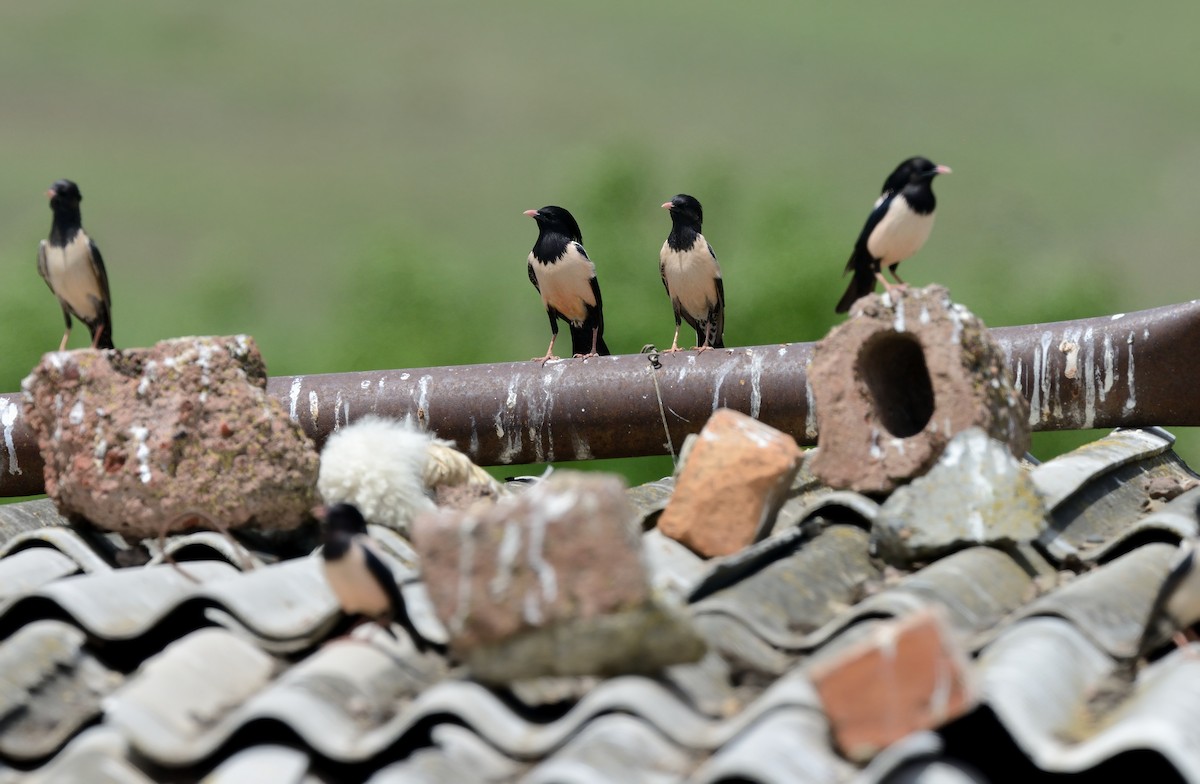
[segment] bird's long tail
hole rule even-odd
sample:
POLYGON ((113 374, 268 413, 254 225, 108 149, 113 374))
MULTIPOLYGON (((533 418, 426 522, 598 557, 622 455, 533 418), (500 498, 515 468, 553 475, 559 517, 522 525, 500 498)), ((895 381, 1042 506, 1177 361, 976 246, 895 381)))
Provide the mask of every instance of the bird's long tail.
POLYGON ((87 325, 94 344, 97 349, 115 349, 112 337, 112 330, 111 319, 106 312, 93 324, 87 325))
MULTIPOLYGON (((593 325, 586 323, 578 328, 573 325, 569 326, 572 345, 572 354, 577 355, 586 355, 592 353, 593 339, 593 325)), ((606 356, 611 353, 604 340, 602 326, 596 337, 596 354, 606 356)))
POLYGON ((697 346, 707 345, 707 347, 717 349, 724 348, 722 329, 722 325, 718 320, 715 319, 702 323, 696 327, 696 334, 697 346))
POLYGON ((871 293, 875 286, 875 277, 873 271, 868 267, 855 266, 853 277, 846 291, 835 308, 835 313, 847 313, 856 300, 871 293))

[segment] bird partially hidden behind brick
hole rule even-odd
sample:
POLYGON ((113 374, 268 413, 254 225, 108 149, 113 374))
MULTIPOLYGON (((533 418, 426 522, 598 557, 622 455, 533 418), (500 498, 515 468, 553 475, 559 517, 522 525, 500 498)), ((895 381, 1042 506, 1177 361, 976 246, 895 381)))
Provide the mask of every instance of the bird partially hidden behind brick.
POLYGON ((326 504, 352 503, 367 521, 407 535, 413 520, 422 512, 434 510, 436 505, 462 507, 480 499, 495 498, 506 492, 501 484, 454 447, 452 442, 437 438, 408 419, 396 420, 367 416, 339 430, 330 437, 322 450, 317 489, 326 504))

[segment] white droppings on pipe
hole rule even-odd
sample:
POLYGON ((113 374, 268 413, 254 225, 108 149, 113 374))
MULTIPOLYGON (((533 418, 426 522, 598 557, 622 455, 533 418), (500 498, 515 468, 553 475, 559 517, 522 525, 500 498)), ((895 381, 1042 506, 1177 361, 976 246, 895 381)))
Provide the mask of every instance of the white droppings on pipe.
POLYGON ((404 381, 408 380, 411 376, 411 374, 407 372, 405 372, 400 375, 400 381, 404 381))
POLYGON ((788 352, 787 346, 782 346, 777 351, 777 355, 780 357, 785 357, 788 352))
POLYGON ((751 355, 751 395, 750 416, 756 419, 759 417, 761 405, 761 377, 765 358, 760 352, 749 352, 751 355))
POLYGON ((148 484, 152 478, 152 474, 149 463, 150 450, 146 442, 149 434, 148 428, 137 426, 129 427, 129 431, 133 436, 137 444, 135 455, 138 461, 138 467, 139 477, 143 484, 148 484))
POLYGON ((930 323, 931 319, 928 309, 926 304, 923 303, 919 317, 919 321, 922 325, 926 325, 930 323))
POLYGON ((68 420, 70 424, 78 426, 83 422, 84 414, 84 408, 82 400, 77 400, 68 415, 68 420))
POLYGON ((371 381, 369 379, 365 379, 360 382, 360 388, 364 391, 369 389, 371 385, 371 381))
POLYGON ((342 423, 341 419, 341 415, 343 403, 343 395, 341 389, 337 389, 335 397, 334 412, 333 433, 339 431, 342 423))
POLYGON ((901 333, 905 332, 905 313, 903 300, 899 300, 896 304, 894 320, 894 331, 901 333))
POLYGON ((471 415, 470 420, 471 427, 469 439, 469 451, 471 456, 477 458, 479 454, 480 446, 479 436, 477 430, 477 425, 475 417, 471 415))
POLYGON ((0 424, 3 428, 3 435, 7 458, 8 474, 22 474, 18 464, 18 458, 14 440, 13 432, 20 409, 17 404, 9 400, 5 400, 0 410, 0 424))
POLYGON ((303 381, 303 376, 294 376, 289 391, 289 418, 293 421, 298 421, 298 415, 297 410, 299 397, 303 381))
POLYGON ((573 447, 575 460, 588 460, 592 459, 592 453, 588 444, 579 436, 578 432, 573 429, 571 434, 571 438, 573 447))
POLYGON ((423 415, 427 421, 429 414, 429 402, 428 400, 429 386, 432 376, 428 374, 422 376, 418 381, 418 416, 423 415))
POLYGON ((1111 337, 1107 332, 1104 336, 1104 376, 1103 383, 1099 390, 1101 403, 1106 400, 1107 393, 1111 391, 1115 380, 1114 367, 1114 348, 1111 337))
POLYGON ((1065 377, 1069 379, 1075 379, 1078 373, 1078 360, 1080 347, 1078 343, 1069 338, 1062 340, 1057 348, 1065 355, 1064 372, 1065 377))
POLYGON ((1094 426, 1096 411, 1096 392, 1098 369, 1095 362, 1096 356, 1093 328, 1089 327, 1083 337, 1083 344, 1085 348, 1084 366, 1085 402, 1085 410, 1083 427, 1088 430, 1094 426))
POLYGON ((1039 423, 1041 416, 1041 394, 1040 371, 1041 365, 1040 348, 1035 346, 1035 351, 1031 367, 1031 389, 1029 415, 1029 424, 1033 426, 1039 423))
POLYGON ((1132 411, 1136 406, 1135 368, 1134 353, 1134 333, 1130 332, 1127 339, 1128 353, 1127 383, 1128 387, 1128 396, 1124 406, 1125 411, 1132 411))
POLYGON ((722 384, 730 371, 734 363, 726 362, 718 372, 714 381, 713 388, 712 410, 715 411, 721 406, 720 396, 722 384))
POLYGON ((1114 321, 1118 320, 1122 318, 1127 314, 1123 313, 1119 313, 1111 316, 1109 321, 1114 321))
POLYGON ((309 403, 309 411, 313 429, 317 429, 320 410, 319 398, 315 389, 309 391, 308 401, 309 403))
POLYGON ((517 401, 517 394, 516 389, 517 379, 515 375, 510 381, 507 390, 506 407, 510 409, 515 408, 517 401))
POLYGON ((811 379, 811 361, 806 363, 805 372, 805 392, 806 402, 805 425, 805 435, 807 440, 812 441, 816 439, 817 435, 816 416, 815 397, 811 379))
POLYGON ((1054 400, 1051 395, 1051 387, 1054 379, 1050 371, 1050 351, 1054 336, 1048 331, 1044 331, 1041 337, 1041 346, 1039 375, 1042 406, 1042 410, 1038 413, 1043 419, 1047 413, 1052 412, 1054 400))

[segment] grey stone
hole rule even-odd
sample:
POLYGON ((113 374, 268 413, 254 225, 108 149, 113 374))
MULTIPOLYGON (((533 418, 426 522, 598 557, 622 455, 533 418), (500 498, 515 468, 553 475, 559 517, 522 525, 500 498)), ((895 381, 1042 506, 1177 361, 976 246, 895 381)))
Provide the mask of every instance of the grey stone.
POLYGON ((903 565, 930 560, 948 552, 972 545, 1015 545, 1035 539, 1047 528, 1046 508, 1029 475, 1012 455, 1008 446, 988 437, 982 429, 971 428, 958 434, 950 441, 938 462, 926 475, 895 491, 882 506, 874 525, 872 537, 877 553, 893 564, 903 565))

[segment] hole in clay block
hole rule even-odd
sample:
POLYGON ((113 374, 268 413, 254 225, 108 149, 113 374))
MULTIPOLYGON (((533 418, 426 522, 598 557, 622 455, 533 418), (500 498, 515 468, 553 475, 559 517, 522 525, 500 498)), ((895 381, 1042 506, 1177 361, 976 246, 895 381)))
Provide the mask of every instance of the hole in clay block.
POLYGON ((870 338, 859 352, 856 371, 864 383, 877 420, 893 437, 906 438, 921 432, 932 417, 934 408, 934 394, 922 347, 914 337, 905 333, 883 332, 870 338))

